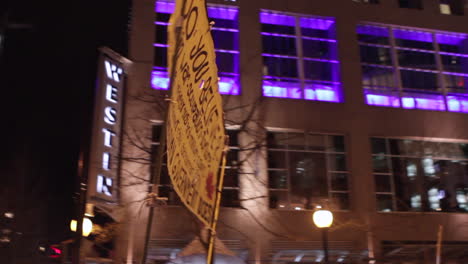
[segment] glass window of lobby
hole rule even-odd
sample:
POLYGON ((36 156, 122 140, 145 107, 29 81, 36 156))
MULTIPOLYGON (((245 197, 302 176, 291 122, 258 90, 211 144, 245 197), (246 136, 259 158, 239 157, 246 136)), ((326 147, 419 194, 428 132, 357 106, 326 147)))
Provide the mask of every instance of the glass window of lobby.
POLYGON ((263 95, 269 97, 276 97, 334 102, 341 102, 341 85, 339 75, 339 62, 337 58, 337 44, 334 19, 330 18, 281 13, 267 10, 261 10, 260 15, 263 49, 262 53, 264 66, 263 71, 263 95))
MULTIPOLYGON (((239 152, 240 150, 238 142, 238 138, 239 130, 233 129, 227 129, 226 132, 229 136, 229 150, 227 155, 221 201, 221 206, 226 207, 240 207, 239 192, 239 177, 240 171, 239 152)), ((166 162, 166 156, 164 156, 159 185, 159 196, 168 198, 167 205, 182 205, 182 203, 172 186, 168 172, 166 162)), ((152 125, 152 132, 151 157, 150 159, 152 165, 155 163, 162 127, 162 122, 152 125)), ((151 173, 153 173, 153 169, 151 169, 151 173)))
POLYGON ((296 132, 277 132, 269 131, 267 135, 268 171, 270 208, 297 210, 312 209, 316 206, 328 201, 334 209, 345 210, 349 208, 348 173, 346 162, 345 138, 341 135, 326 135, 296 132))
POLYGON ((468 212, 468 144, 437 141, 431 141, 385 138, 376 138, 371 138, 372 148, 372 161, 376 192, 377 211, 421 211, 468 212))
MULTIPOLYGON (((208 5, 208 14, 210 21, 214 22, 211 33, 212 32, 216 53, 216 62, 218 67, 219 81, 219 93, 226 94, 236 95, 240 94, 239 81, 239 56, 238 37, 239 33, 238 26, 238 7, 221 5, 208 5)), ((156 31, 154 47, 154 65, 152 74, 151 85, 154 89, 169 89, 169 78, 167 70, 167 28, 170 16, 174 10, 175 6, 174 1, 167 1, 157 0, 155 6, 156 18, 155 25, 156 31)))
POLYGON ((367 104, 372 105, 393 107, 409 109, 421 109, 458 112, 468 112, 468 45, 468 35, 459 33, 419 30, 408 28, 366 24, 360 24, 357 28, 361 59, 362 73, 362 83, 367 104))

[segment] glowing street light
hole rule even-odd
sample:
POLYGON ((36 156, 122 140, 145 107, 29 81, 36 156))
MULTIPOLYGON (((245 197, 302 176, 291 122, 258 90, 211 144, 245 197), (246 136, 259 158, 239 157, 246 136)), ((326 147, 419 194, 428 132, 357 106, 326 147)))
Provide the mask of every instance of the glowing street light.
POLYGON ((322 230, 322 242, 324 254, 324 263, 326 264, 330 263, 328 261, 328 228, 332 225, 333 221, 333 213, 328 210, 320 209, 322 208, 318 206, 319 210, 316 210, 313 214, 313 221, 316 226, 322 230))
MULTIPOLYGON (((84 216, 82 223, 82 236, 87 237, 91 234, 93 228, 93 224, 91 220, 89 218, 85 217, 84 216)), ((77 221, 75 220, 71 220, 70 225, 70 227, 71 231, 76 232, 77 228, 77 221)))

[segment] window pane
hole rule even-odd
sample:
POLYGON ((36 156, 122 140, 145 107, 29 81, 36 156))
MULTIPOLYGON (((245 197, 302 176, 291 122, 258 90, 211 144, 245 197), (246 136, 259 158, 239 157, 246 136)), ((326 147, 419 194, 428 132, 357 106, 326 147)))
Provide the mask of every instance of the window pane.
POLYGON ((297 65, 297 61, 296 59, 286 58, 282 58, 265 56, 263 57, 264 63, 264 67, 266 67, 266 70, 265 75, 275 76, 288 77, 297 78, 298 76, 297 65))
POLYGON ((346 164, 346 156, 342 154, 333 154, 329 155, 330 170, 333 171, 347 171, 346 164))
POLYGON ((163 67, 167 67, 167 48, 163 47, 155 47, 154 50, 154 66, 163 67))
POLYGON ((263 35, 262 37, 263 49, 263 53, 277 54, 284 55, 296 56, 296 39, 292 37, 287 37, 269 36, 263 35))
POLYGON ((345 152, 345 147, 344 136, 328 136, 328 138, 329 150, 333 152, 345 152))
POLYGON ((167 43, 167 26, 165 25, 155 25, 155 41, 156 43, 165 44, 167 43))
POLYGON ((393 211, 392 195, 377 194, 376 196, 377 200, 377 210, 382 212, 386 212, 393 211))
POLYGON ((218 67, 218 71, 220 72, 231 73, 237 73, 238 69, 237 68, 236 61, 238 61, 238 54, 229 53, 221 52, 216 52, 216 63, 218 67))
POLYGON ((386 88, 389 87, 395 87, 394 82, 395 78, 393 74, 393 69, 389 68, 384 68, 372 66, 368 66, 364 65, 362 67, 362 81, 363 85, 367 86, 376 87, 386 88))
POLYGON ((169 22, 170 16, 172 14, 168 13, 163 13, 157 12, 156 15, 156 20, 158 21, 165 22, 169 22))
POLYGON ((262 21, 262 32, 275 33, 286 34, 294 36, 296 35, 296 29, 294 25, 295 24, 289 25, 280 25, 281 21, 278 21, 278 24, 274 25, 270 24, 264 24, 262 21))
POLYGON ((374 154, 385 154, 387 153, 386 140, 387 139, 381 138, 371 138, 371 142, 372 152, 374 154))
POLYGON ((238 140, 239 130, 227 129, 226 132, 229 138, 229 146, 237 146, 239 145, 238 140))
POLYGON ((458 93, 468 93, 468 77, 455 75, 444 74, 443 76, 445 81, 446 88, 447 88, 449 92, 458 93))
POLYGON ((321 196, 327 196, 328 190, 327 177, 325 159, 323 154, 295 152, 289 152, 289 160, 290 168, 289 172, 291 176, 291 190, 294 195, 306 198, 321 196))
POLYGON ((215 30, 215 29, 211 31, 213 38, 217 40, 214 42, 215 46, 215 49, 238 50, 237 43, 237 32, 224 31, 220 30, 215 30))
POLYGON ((392 65, 392 62, 389 48, 377 47, 368 46, 364 45, 361 45, 360 48, 361 62, 369 63, 371 64, 388 65, 392 65))
POLYGON ((270 170, 268 171, 269 181, 269 188, 276 189, 286 189, 288 188, 287 171, 274 170, 270 170))
POLYGON ((239 207, 240 205, 239 197, 238 196, 238 190, 234 189, 224 189, 221 195, 221 206, 226 207, 239 207))
POLYGON ((435 57, 433 53, 421 52, 412 51, 404 50, 398 50, 398 53, 399 65, 403 67, 406 67, 422 69, 429 69, 434 70, 437 68, 436 65, 435 57))
POLYGON ((234 168, 238 166, 238 164, 239 150, 235 149, 230 149, 227 153, 226 166, 233 167, 235 167, 234 168))
POLYGON ((388 161, 386 156, 382 155, 377 155, 372 157, 372 161, 373 169, 374 172, 384 173, 389 172, 388 161))
POLYGON ((407 154, 406 150, 405 145, 411 145, 410 149, 412 149, 413 153, 419 153, 419 146, 420 146, 418 142, 414 143, 414 141, 408 140, 389 139, 390 153, 393 155, 403 155, 407 154))
POLYGON ((331 173, 331 190, 334 191, 347 191, 348 189, 348 174, 346 173, 331 173))
POLYGON ((422 209, 423 200, 422 193, 418 183, 422 180, 418 175, 418 170, 417 168, 418 160, 411 159, 397 158, 392 158, 392 165, 395 183, 395 191, 397 198, 397 206, 399 211, 421 211, 422 209))
POLYGON ((171 182, 167 167, 168 166, 164 165, 161 168, 160 180, 160 184, 163 185, 170 185, 171 183, 171 182))
POLYGON ((374 174, 376 192, 392 192, 391 183, 391 177, 390 175, 376 174, 375 176, 374 174))
POLYGON ((303 55, 304 57, 315 58, 332 59, 336 59, 336 55, 334 51, 336 51, 336 43, 331 42, 312 40, 304 39, 302 40, 303 46, 303 55))
POLYGON ((238 169, 236 168, 225 168, 224 181, 223 180, 224 187, 239 187, 238 182, 239 175, 238 174, 238 169))
POLYGON ((459 144, 459 146, 463 155, 464 158, 468 158, 468 144, 459 144))
POLYGON ((403 87, 406 88, 414 89, 431 90, 435 90, 438 88, 437 75, 434 73, 424 72, 409 70, 400 70, 401 78, 403 87))
POLYGON ((328 62, 305 60, 304 63, 304 74, 306 79, 314 80, 318 80, 333 81, 334 79, 334 74, 337 70, 332 63, 328 62))
POLYGON ((277 151, 269 150, 268 153, 268 167, 271 168, 286 168, 286 159, 285 152, 281 151, 277 151))
POLYGON ((464 73, 468 73, 468 58, 450 55, 441 55, 442 63, 443 63, 443 67, 445 71, 455 72, 464 73))

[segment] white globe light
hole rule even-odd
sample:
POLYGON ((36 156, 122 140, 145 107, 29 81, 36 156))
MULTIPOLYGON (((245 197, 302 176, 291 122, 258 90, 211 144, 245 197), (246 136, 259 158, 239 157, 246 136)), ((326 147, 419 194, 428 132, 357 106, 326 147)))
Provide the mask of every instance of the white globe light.
POLYGON ((313 213, 313 221, 315 225, 319 228, 326 228, 331 226, 333 222, 333 215, 330 211, 326 210, 318 210, 313 213))
POLYGON ((83 217, 82 235, 85 237, 89 236, 92 231, 93 228, 93 224, 91 220, 90 219, 85 217, 84 219, 83 217))
MULTIPOLYGON (((82 229, 82 234, 84 237, 88 237, 92 231, 93 225, 92 221, 88 218, 84 217, 86 218, 83 218, 82 229)), ((71 219, 70 226, 71 231, 76 232, 77 226, 77 222, 76 220, 72 220, 71 219)))

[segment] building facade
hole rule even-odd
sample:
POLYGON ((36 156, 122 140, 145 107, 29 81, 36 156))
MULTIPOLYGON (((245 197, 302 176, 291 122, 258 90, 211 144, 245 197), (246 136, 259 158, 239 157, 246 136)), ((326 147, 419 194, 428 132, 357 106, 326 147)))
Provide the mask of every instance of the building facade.
MULTIPOLYGON (((312 211, 318 204, 333 210, 335 221, 329 232, 330 263, 427 263, 435 261, 437 232, 443 226, 442 263, 466 263, 468 242, 466 221, 468 213, 468 19, 463 1, 409 0, 354 1, 350 0, 311 1, 307 0, 284 1, 280 0, 212 0, 208 6, 209 18, 214 21, 213 30, 220 80, 219 89, 224 98, 227 133, 230 137, 230 149, 217 236, 232 251, 247 263, 318 263, 323 261, 321 234, 312 221, 312 211)), ((122 225, 115 256, 116 263, 140 263, 144 248, 148 209, 144 204, 152 171, 151 162, 158 144, 158 130, 163 119, 168 85, 167 62, 167 23, 174 6, 172 1, 139 0, 133 2, 129 54, 132 65, 128 75, 122 117, 119 191, 115 213, 122 225)), ((199 224, 180 203, 163 171, 159 186, 159 196, 168 197, 167 205, 155 207, 147 255, 148 263, 164 263, 173 259, 199 233, 199 224)))

